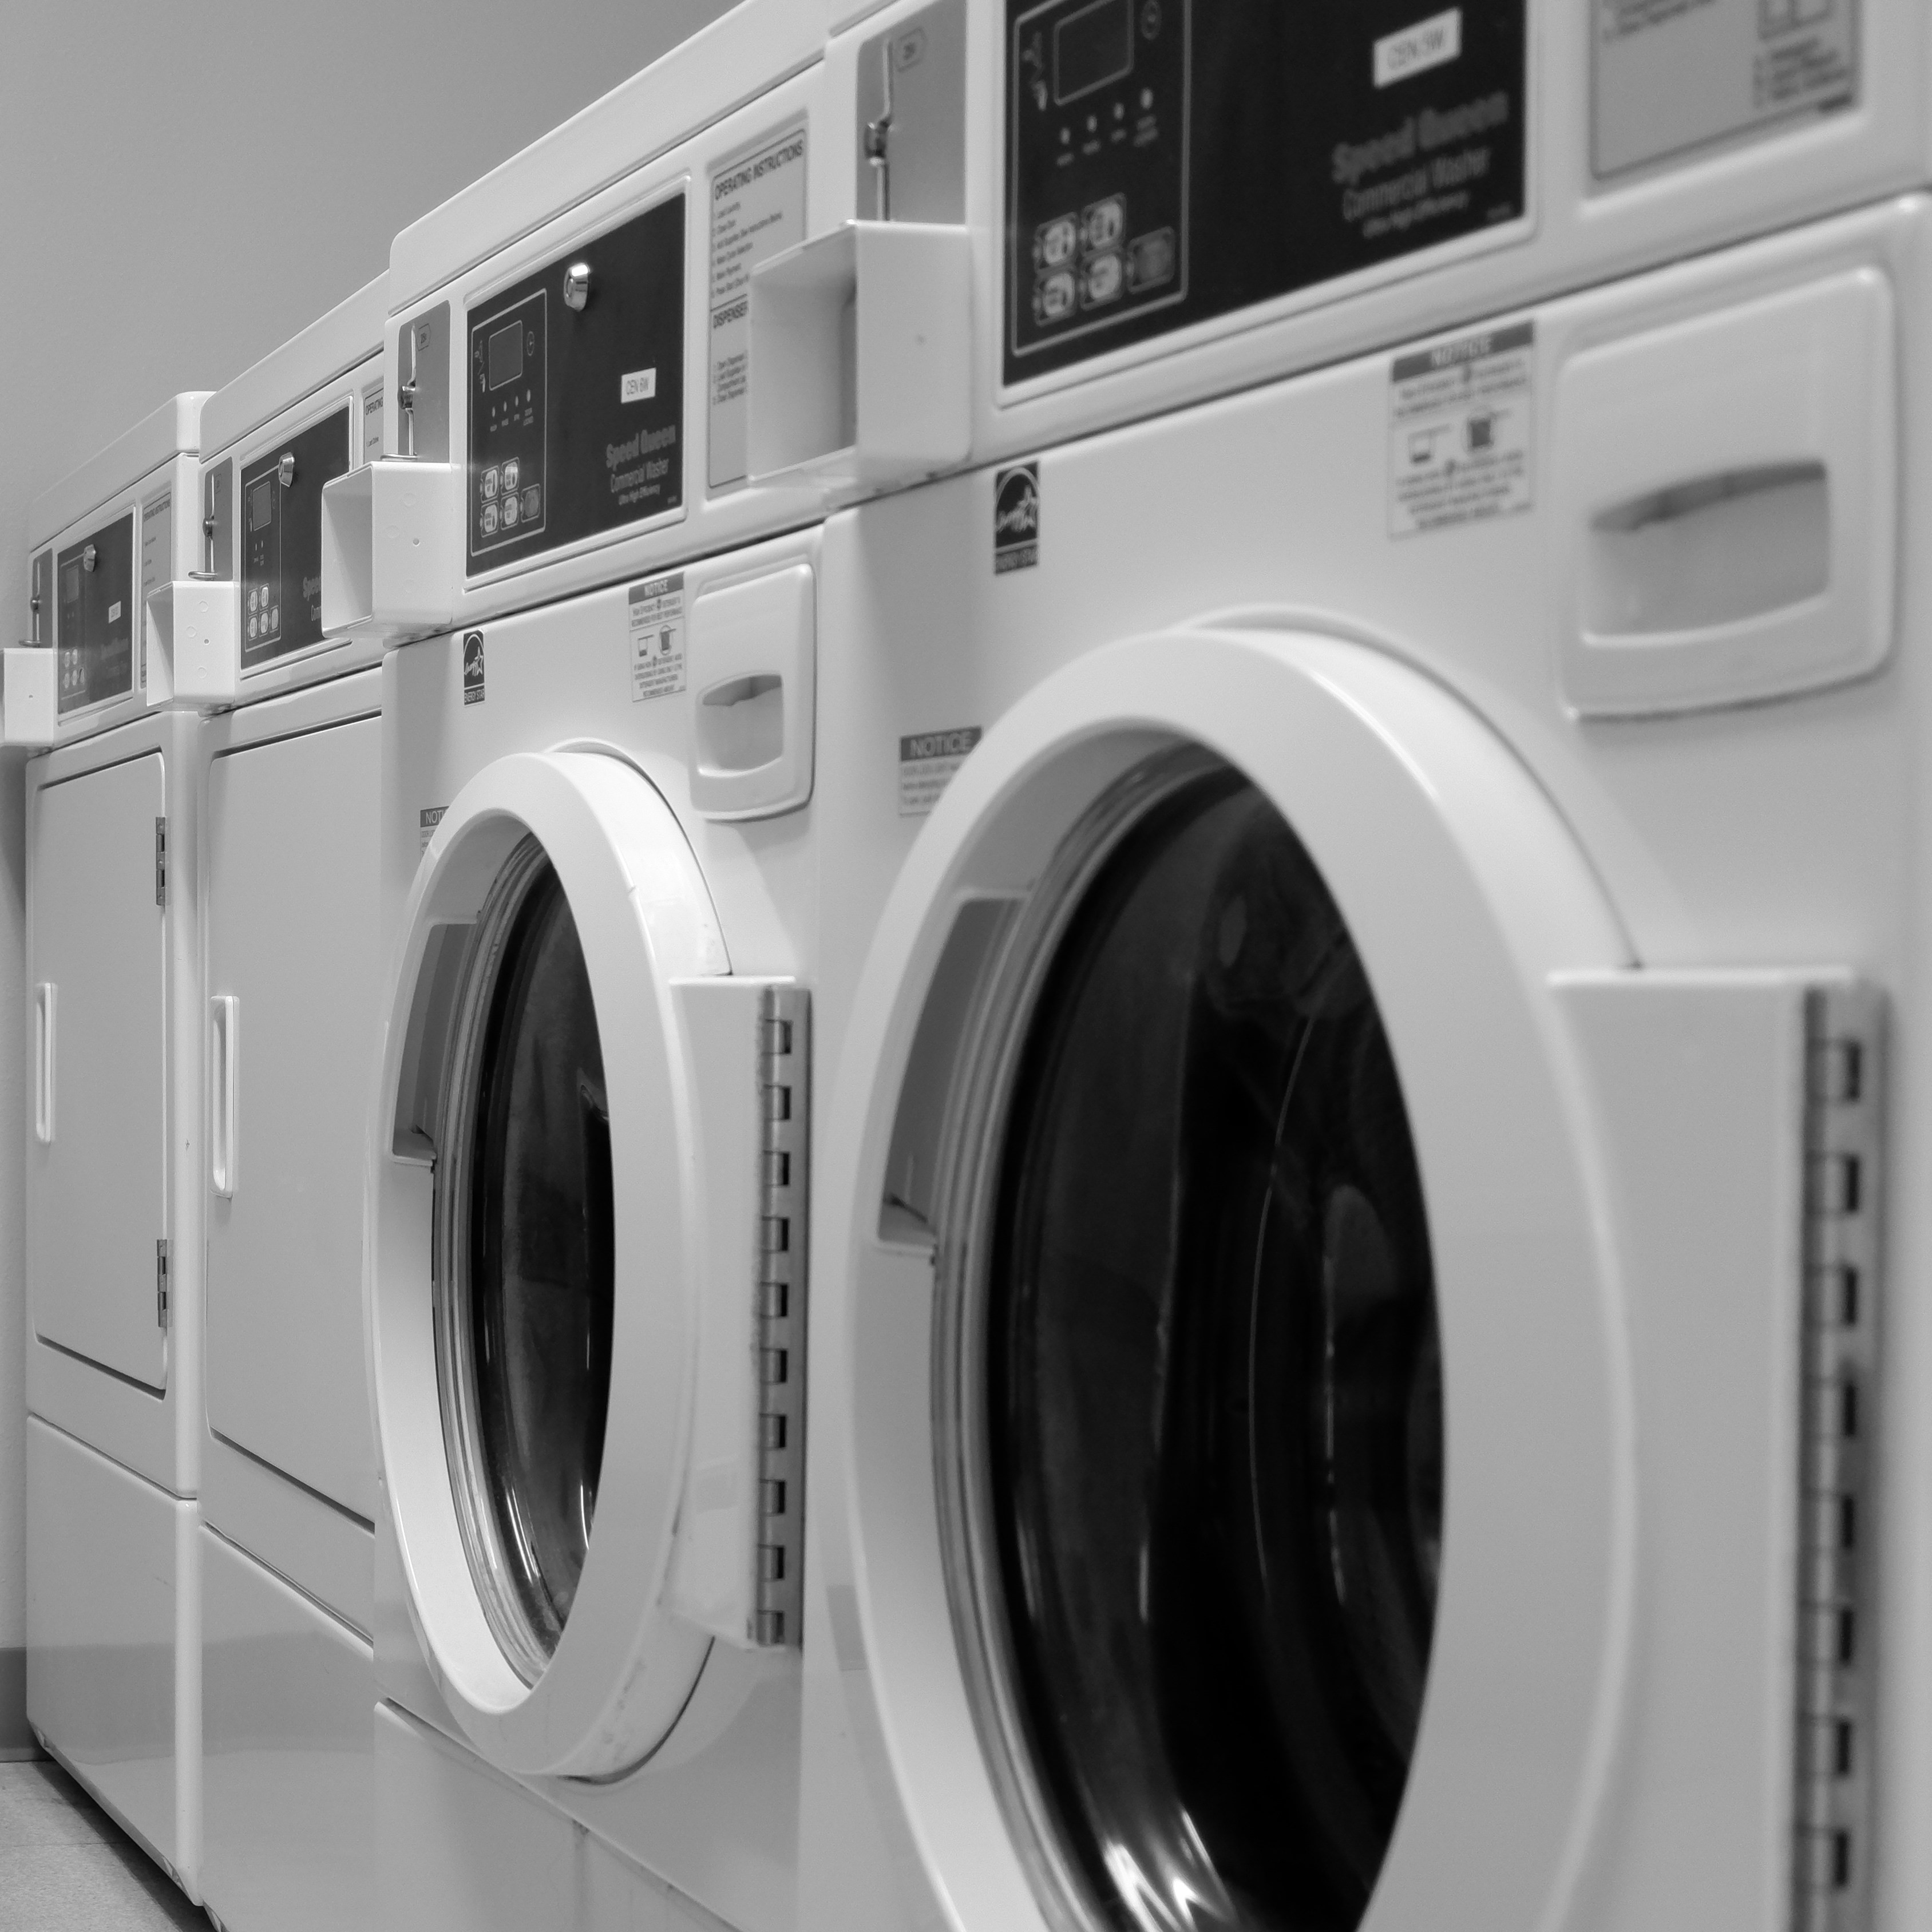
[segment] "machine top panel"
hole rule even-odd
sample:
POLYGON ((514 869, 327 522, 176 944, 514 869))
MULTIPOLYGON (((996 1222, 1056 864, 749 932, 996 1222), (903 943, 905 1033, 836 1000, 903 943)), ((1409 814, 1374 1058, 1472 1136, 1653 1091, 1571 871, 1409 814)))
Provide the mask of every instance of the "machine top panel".
POLYGON ((210 456, 224 454, 256 429, 358 364, 380 355, 387 310, 387 277, 380 275, 209 398, 201 416, 200 451, 210 456))
POLYGON ((1526 212, 1526 0, 1474 0, 1419 21, 1414 0, 1358 0, 1288 8, 1240 0, 1007 0, 1005 379, 1012 382, 1516 219, 1526 212))
POLYGON ((136 484, 178 454, 197 455, 202 406, 212 392, 197 392, 178 394, 34 500, 28 524, 29 549, 38 548, 62 533, 116 495, 136 484))
POLYGON ((741 0, 742 3, 404 230, 392 242, 388 284, 392 312, 395 314, 575 204, 821 58, 830 26, 826 0, 741 0))

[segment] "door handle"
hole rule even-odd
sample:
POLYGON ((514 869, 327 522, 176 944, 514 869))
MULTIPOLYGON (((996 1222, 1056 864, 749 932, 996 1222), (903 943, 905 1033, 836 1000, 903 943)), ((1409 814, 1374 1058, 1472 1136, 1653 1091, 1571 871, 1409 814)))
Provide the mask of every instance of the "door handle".
POLYGON ((36 1138, 43 1144, 52 1144, 55 1138, 55 1030, 57 988, 52 982, 44 982, 36 984, 34 994, 34 1124, 36 1138))
POLYGON ((238 1144, 238 998, 232 995, 218 995, 210 1000, 214 1066, 212 1070, 210 1146, 212 1186, 218 1196, 232 1198, 236 1186, 238 1144))

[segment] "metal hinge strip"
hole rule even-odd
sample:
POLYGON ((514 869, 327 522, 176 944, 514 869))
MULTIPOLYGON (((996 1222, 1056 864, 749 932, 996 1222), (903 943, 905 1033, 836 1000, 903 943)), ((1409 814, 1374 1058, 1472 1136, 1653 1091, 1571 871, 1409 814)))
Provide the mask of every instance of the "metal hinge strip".
POLYGON ((1874 988, 1849 984, 1816 989, 1808 995, 1804 1222, 1805 1281, 1801 1347, 1797 1689, 1792 1922, 1795 1932, 1857 1932, 1869 1915, 1873 1786, 1873 1536, 1868 1480, 1876 1384, 1881 1186, 1880 1002, 1874 988))
POLYGON ((809 1029, 809 994, 794 986, 763 988, 757 1013, 759 1120, 754 1320, 758 1486, 752 1637, 760 1645, 795 1646, 801 1642, 806 1292, 809 1029))
POLYGON ((158 908, 166 904, 167 881, 167 820, 165 816, 158 816, 154 820, 154 880, 155 903, 158 908))
POLYGON ((170 1280, 169 1242, 166 1238, 160 1238, 156 1241, 156 1316, 158 1327, 165 1330, 170 1327, 171 1316, 170 1280))

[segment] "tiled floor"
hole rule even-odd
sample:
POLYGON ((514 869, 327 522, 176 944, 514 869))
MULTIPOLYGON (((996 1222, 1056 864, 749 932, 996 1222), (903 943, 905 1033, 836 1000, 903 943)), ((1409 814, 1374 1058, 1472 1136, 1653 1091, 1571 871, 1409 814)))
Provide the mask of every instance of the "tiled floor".
POLYGON ((0 1763, 0 1932, 148 1932, 148 1928, 193 1927, 208 1932, 208 1922, 154 1864, 58 1766, 49 1760, 0 1763))

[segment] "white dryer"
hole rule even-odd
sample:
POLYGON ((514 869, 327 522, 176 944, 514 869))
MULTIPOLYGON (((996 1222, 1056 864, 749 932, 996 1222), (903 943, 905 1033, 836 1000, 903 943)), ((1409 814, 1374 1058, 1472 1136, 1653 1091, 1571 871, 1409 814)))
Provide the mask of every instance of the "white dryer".
POLYGON ((814 478, 849 498, 962 464, 1027 456, 1042 446, 1926 183, 1928 16, 1912 0, 1706 0, 1690 7, 1605 0, 1547 9, 1520 0, 1205 5, 1185 0, 940 0, 936 4, 843 7, 825 61, 824 118, 844 124, 840 158, 860 173, 852 214, 759 266, 751 296, 754 362, 816 372, 756 397, 752 469, 777 482, 814 478))
POLYGON ((202 1007, 208 1115, 195 1176, 206 1214, 201 1511, 203 1902, 228 1932, 348 1932, 372 1916, 374 1460, 362 1318, 360 1151, 367 1106, 368 1042, 379 998, 377 804, 380 789, 380 642, 325 634, 320 611, 322 489, 380 446, 383 283, 380 278, 212 397, 204 409, 196 571, 149 599, 177 696, 209 709, 199 739, 202 1007))
POLYGON ((827 598, 816 812, 827 851, 817 1011, 844 1039, 817 1147, 800 1926, 812 1928, 1256 1926, 1622 1932, 1668 1926, 1916 1927, 1927 1922, 1924 1404, 1932 1328, 1911 1294, 1928 1232, 1914 1172, 1932 1100, 1914 1030, 1929 988, 1920 862, 1931 586, 1900 519, 1927 483, 1932 205, 1906 197, 1042 453, 1024 556, 992 468, 861 506, 825 526, 827 598))
POLYGON ((10 742, 55 747, 26 766, 28 1107, 26 1172, 28 1713, 37 1736, 195 1898, 198 1896, 200 1702, 196 1497, 200 1464, 200 1064, 194 717, 166 708, 166 664, 142 634, 143 594, 193 566, 200 393, 178 396, 33 505, 30 571, 39 645, 6 652, 5 729, 10 742))

